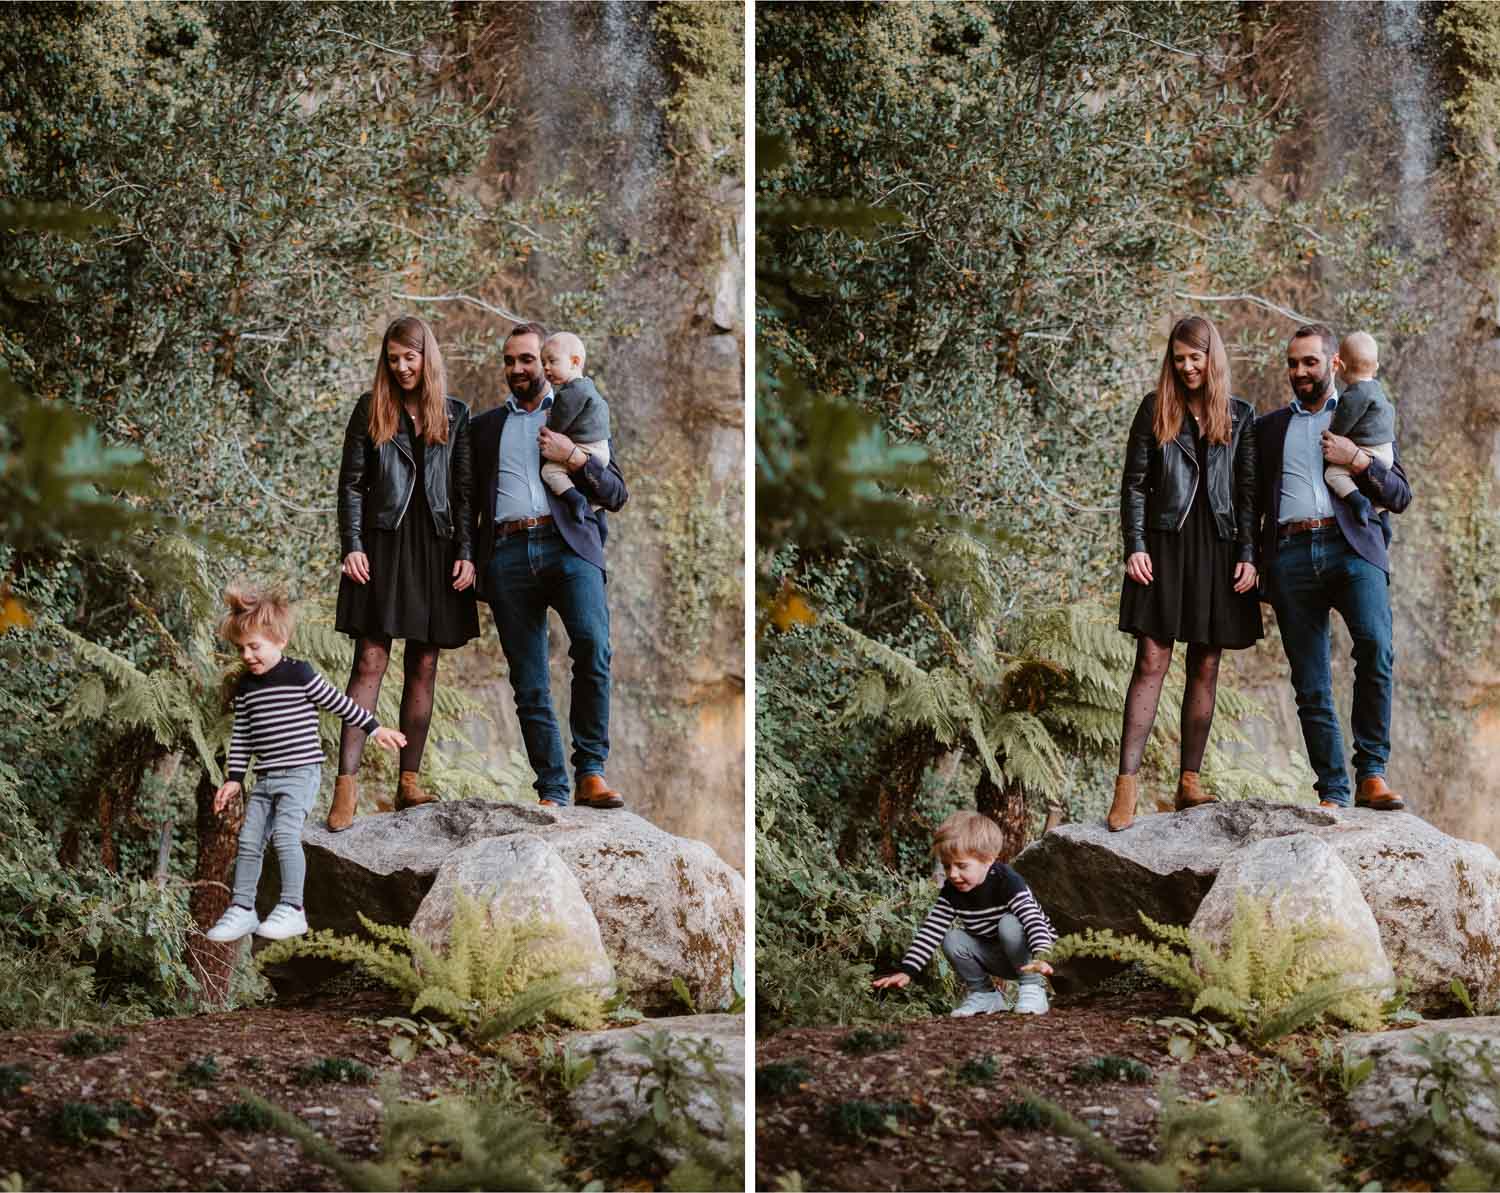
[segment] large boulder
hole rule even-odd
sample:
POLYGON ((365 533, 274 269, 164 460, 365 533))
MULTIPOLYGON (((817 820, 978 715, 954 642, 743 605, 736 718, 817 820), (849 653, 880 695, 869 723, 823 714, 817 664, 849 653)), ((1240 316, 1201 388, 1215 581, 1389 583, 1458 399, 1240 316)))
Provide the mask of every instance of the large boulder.
MULTIPOLYGON (((682 1009, 672 979, 681 978, 698 1009, 726 1007, 734 997, 734 970, 744 965, 744 879, 703 843, 674 837, 630 812, 472 800, 439 802, 392 814, 358 817, 350 829, 335 834, 310 821, 302 836, 308 863, 305 903, 310 927, 359 933, 358 913, 382 923, 411 925, 445 863, 457 853, 485 841, 523 834, 542 843, 575 880, 595 920, 607 956, 634 1003, 649 1012, 682 1009)), ((485 862, 460 858, 469 881, 485 881, 485 862)), ((270 865, 260 893, 273 899, 277 877, 270 865)), ((489 856, 492 861, 521 855, 503 851, 489 856)))
POLYGON ((1197 935, 1227 946, 1240 899, 1251 899, 1262 906, 1273 925, 1334 925, 1340 931, 1340 939, 1327 941, 1327 947, 1341 954, 1343 974, 1352 985, 1367 987, 1380 998, 1393 991, 1394 975, 1374 917, 1348 867, 1324 840, 1310 832, 1256 841, 1228 857, 1188 926, 1197 935))
POLYGON ((1093 927, 1140 934, 1139 910, 1159 921, 1188 925, 1229 857, 1255 842, 1310 833, 1326 843, 1348 868, 1375 919, 1384 949, 1397 974, 1413 982, 1413 999, 1425 1007, 1450 1003, 1449 980, 1460 977, 1480 1007, 1500 1006, 1500 862, 1488 847, 1448 836, 1414 815, 1360 809, 1334 810, 1253 800, 1213 804, 1179 813, 1144 816, 1124 832, 1110 833, 1101 821, 1061 826, 1022 852, 1013 862, 1061 932, 1093 927))
POLYGON ((459 895, 463 894, 483 905, 490 922, 524 923, 532 919, 553 926, 560 934, 554 946, 574 958, 578 982, 598 989, 606 997, 614 990, 614 969, 605 950, 597 922, 575 877, 547 843, 531 833, 520 832, 497 838, 483 838, 452 852, 439 868, 435 880, 411 922, 411 929, 438 949, 446 945, 459 895))

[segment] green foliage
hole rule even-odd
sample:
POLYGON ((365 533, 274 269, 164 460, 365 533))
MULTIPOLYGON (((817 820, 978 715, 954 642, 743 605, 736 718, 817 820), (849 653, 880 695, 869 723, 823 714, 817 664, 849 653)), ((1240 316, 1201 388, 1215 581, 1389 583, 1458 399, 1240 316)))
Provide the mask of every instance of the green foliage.
POLYGON ((565 1092, 571 1093, 587 1079, 597 1066, 594 1057, 575 1055, 570 1045, 549 1040, 544 1042, 540 1058, 541 1071, 556 1079, 565 1092))
POLYGON ((840 1050, 851 1055, 860 1056, 887 1050, 899 1046, 905 1039, 904 1033, 898 1030, 884 1031, 867 1028, 856 1028, 841 1039, 839 1045, 840 1050))
POLYGON ((1445 1032, 1411 1039, 1409 1047, 1423 1067, 1412 1092, 1419 1111, 1402 1133, 1399 1148, 1407 1165, 1433 1160, 1446 1168, 1452 1165, 1445 1184, 1449 1189, 1482 1190, 1495 1186, 1500 1179, 1500 1148, 1492 1142, 1486 1122, 1493 1114, 1495 1089, 1500 1078, 1500 1053, 1489 1040, 1457 1038, 1445 1032))
POLYGON ((673 0, 657 7, 651 18, 674 51, 671 65, 675 86, 666 106, 666 122, 675 131, 678 151, 691 157, 700 169, 730 174, 742 169, 744 137, 744 58, 745 12, 743 3, 701 4, 673 0))
POLYGON ((119 1050, 125 1045, 126 1039, 122 1034, 101 1035, 91 1031, 78 1031, 63 1040, 60 1046, 64 1054, 75 1057, 92 1057, 119 1050))
POLYGON ((999 1067, 995 1057, 991 1053, 980 1056, 971 1057, 963 1061, 955 1070, 955 1077, 961 1084, 980 1085, 991 1083, 999 1073, 999 1067))
POLYGON ((1073 1066, 1069 1072, 1073 1080, 1081 1083, 1104 1082, 1144 1083, 1152 1080, 1152 1069, 1136 1059, 1112 1054, 1104 1054, 1073 1066))
POLYGON ((635 1082, 635 1094, 645 1102, 645 1111, 619 1135, 618 1144, 628 1152, 634 1150, 670 1166, 662 1187, 680 1193, 698 1190, 729 1191, 744 1188, 745 1149, 742 1086, 722 1070, 723 1051, 709 1039, 673 1038, 666 1030, 640 1033, 625 1046, 627 1051, 643 1057, 647 1064, 635 1082), (712 1131, 700 1124, 704 1102, 713 1105, 712 1131))
POLYGON ((1027 1097, 1007 1102, 990 1120, 997 1126, 1009 1129, 1030 1131, 1040 1129, 1045 1121, 1041 1105, 1035 1098, 1027 1097))
POLYGON ((179 1074, 179 1080, 185 1084, 201 1088, 207 1088, 216 1085, 222 1075, 216 1057, 210 1055, 191 1059, 184 1064, 179 1074))
POLYGON ((916 1109, 910 1102, 877 1102, 861 1099, 849 1099, 836 1104, 831 1111, 831 1127, 835 1135, 848 1139, 857 1139, 877 1135, 898 1133, 901 1124, 915 1117, 916 1109))
POLYGON ((1139 963, 1152 977, 1183 995, 1193 1015, 1211 1010, 1253 1044, 1262 1046, 1329 1016, 1357 1028, 1372 1029, 1381 1023, 1378 998, 1346 977, 1352 968, 1350 948, 1343 943, 1343 929, 1334 923, 1287 923, 1274 919, 1265 902, 1242 897, 1237 901, 1228 941, 1221 946, 1175 925, 1159 924, 1141 912, 1141 919, 1154 942, 1095 929, 1062 937, 1049 955, 1054 964, 1079 955, 1139 963))
POLYGON ((214 1122, 222 1128, 246 1132, 263 1133, 271 1130, 274 1125, 274 1118, 263 1106, 242 1100, 229 1104, 216 1117, 214 1122))
POLYGON ((17 1093, 32 1080, 32 1076, 29 1068, 23 1065, 2 1064, 0 1068, 0 1097, 8 1097, 17 1093))
POLYGON ((798 1088, 803 1084, 811 1080, 811 1075, 804 1063, 800 1061, 775 1062, 756 1068, 756 1089, 758 1096, 775 1097, 798 1088))
POLYGON ((1375 1057, 1370 1054, 1356 1060, 1348 1044, 1326 1039, 1319 1042, 1319 1061, 1322 1072, 1330 1076, 1342 1094, 1346 1097, 1371 1076, 1375 1067, 1375 1057))
POLYGON ((345 1057, 325 1057, 296 1069, 294 1079, 300 1084, 336 1083, 341 1084, 366 1084, 373 1080, 374 1074, 370 1068, 362 1063, 345 1057))
POLYGON ((76 1145, 117 1134, 123 1124, 144 1125, 154 1122, 154 1115, 148 1110, 123 1100, 115 1100, 103 1106, 85 1102, 64 1101, 48 1119, 48 1132, 58 1140, 76 1145))
POLYGON ((577 974, 581 960, 557 945, 559 929, 537 923, 488 922, 483 905, 461 891, 456 898, 446 949, 440 952, 409 928, 378 924, 361 915, 360 920, 370 938, 342 937, 327 929, 271 944, 256 958, 262 967, 300 956, 314 956, 353 964, 411 1000, 411 1013, 434 1012, 452 1019, 477 1039, 491 1039, 547 1017, 579 1027, 597 1027, 602 1020, 601 993, 581 984, 577 974))

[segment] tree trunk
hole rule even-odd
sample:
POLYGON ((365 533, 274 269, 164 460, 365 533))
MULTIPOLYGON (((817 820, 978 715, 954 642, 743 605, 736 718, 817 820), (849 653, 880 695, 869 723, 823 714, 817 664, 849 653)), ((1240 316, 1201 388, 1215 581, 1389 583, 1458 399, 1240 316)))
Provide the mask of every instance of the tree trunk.
POLYGON ((106 741, 96 757, 92 780, 79 791, 72 820, 62 837, 58 852, 58 861, 65 866, 77 865, 82 851, 83 825, 90 820, 96 821, 100 836, 98 862, 111 873, 118 872, 117 826, 130 823, 144 777, 168 752, 147 729, 134 729, 106 741))
MULTIPOLYGON (((915 800, 921 789, 924 773, 943 753, 943 747, 929 731, 911 730, 889 739, 879 750, 875 785, 864 793, 861 811, 867 815, 872 811, 878 828, 880 857, 884 863, 893 867, 898 861, 897 838, 904 830, 909 833, 918 828, 914 814, 915 800)), ((851 821, 840 843, 839 856, 842 861, 854 860, 860 830, 869 827, 868 820, 857 815, 851 821)))
POLYGON ((1009 782, 1003 788, 995 786, 986 770, 981 769, 976 791, 976 809, 995 820, 1004 834, 1005 846, 998 860, 1008 863, 1026 846, 1028 838, 1028 822, 1024 791, 1019 783, 1009 782))
MULTIPOLYGON (((243 800, 221 815, 214 812, 213 803, 217 785, 205 771, 196 787, 197 861, 189 907, 193 920, 200 930, 206 930, 224 913, 230 901, 230 882, 237 852, 238 836, 244 819, 243 800)), ((235 962, 240 950, 240 942, 214 943, 196 934, 189 941, 189 960, 206 1002, 221 1004, 227 1000, 235 962)))

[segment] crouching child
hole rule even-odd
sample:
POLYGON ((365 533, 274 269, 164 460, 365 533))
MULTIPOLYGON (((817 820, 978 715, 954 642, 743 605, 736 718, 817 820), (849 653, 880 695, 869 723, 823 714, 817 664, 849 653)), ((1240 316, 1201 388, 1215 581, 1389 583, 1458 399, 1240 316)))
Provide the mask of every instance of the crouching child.
POLYGON ((876 988, 903 987, 918 976, 939 945, 954 970, 967 987, 968 995, 950 1014, 957 1017, 1012 1010, 1019 1013, 1045 1014, 1049 1007, 1044 977, 1054 972, 1042 956, 1056 941, 1055 931, 1023 878, 1012 868, 997 861, 1005 840, 996 822, 978 812, 960 811, 948 817, 935 833, 933 849, 947 877, 934 904, 900 964, 900 971, 873 980, 876 988), (1014 1008, 994 984, 994 978, 1019 979, 1019 991, 1014 1008))

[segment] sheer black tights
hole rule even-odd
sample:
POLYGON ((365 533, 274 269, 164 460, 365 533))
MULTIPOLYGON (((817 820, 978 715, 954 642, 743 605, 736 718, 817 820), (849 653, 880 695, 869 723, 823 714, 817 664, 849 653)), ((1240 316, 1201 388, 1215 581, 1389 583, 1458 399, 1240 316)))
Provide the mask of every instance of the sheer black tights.
MULTIPOLYGON (((1119 774, 1131 775, 1139 770, 1158 706, 1162 687, 1171 661, 1173 645, 1141 635, 1137 639, 1136 660, 1126 697, 1120 752, 1119 774)), ((1221 650, 1191 643, 1187 649, 1187 673, 1181 712, 1181 770, 1198 771, 1201 766, 1213 717, 1221 650)))
MULTIPOLYGON (((418 772, 425 747, 433 706, 439 648, 424 643, 407 640, 405 648, 403 686, 400 714, 400 727, 408 742, 400 753, 400 769, 418 772)), ((389 662, 391 641, 387 638, 362 638, 356 644, 353 666, 346 693, 362 707, 373 712, 389 662)), ((365 732, 346 724, 341 733, 339 775, 352 775, 358 771, 366 739, 365 732)))

